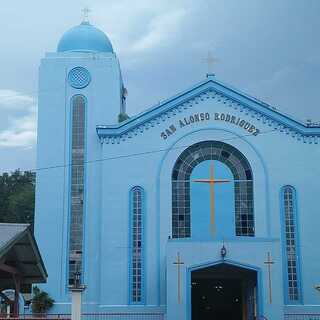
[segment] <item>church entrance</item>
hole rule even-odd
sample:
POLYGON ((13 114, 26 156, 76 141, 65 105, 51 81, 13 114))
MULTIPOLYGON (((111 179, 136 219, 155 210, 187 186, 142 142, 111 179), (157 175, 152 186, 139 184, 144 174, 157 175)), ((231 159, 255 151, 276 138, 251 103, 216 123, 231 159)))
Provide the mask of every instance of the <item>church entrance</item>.
POLYGON ((191 274, 191 293, 192 315, 192 320, 221 320, 225 319, 232 320, 252 320, 256 318, 257 312, 257 275, 256 271, 238 267, 224 263, 193 271, 191 274))

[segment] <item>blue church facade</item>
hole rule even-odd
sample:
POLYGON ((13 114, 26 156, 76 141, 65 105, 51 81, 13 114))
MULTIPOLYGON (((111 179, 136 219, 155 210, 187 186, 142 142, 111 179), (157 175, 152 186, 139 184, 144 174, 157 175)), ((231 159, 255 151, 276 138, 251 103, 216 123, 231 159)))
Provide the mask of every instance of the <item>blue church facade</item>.
POLYGON ((75 272, 81 272, 82 281, 87 287, 83 295, 83 312, 103 313, 112 312, 139 313, 152 312, 163 313, 166 319, 202 319, 217 317, 232 319, 254 319, 263 315, 269 319, 284 319, 285 314, 320 313, 319 274, 320 266, 318 240, 319 208, 316 197, 320 189, 320 129, 319 125, 307 125, 286 116, 264 103, 220 82, 212 75, 185 91, 119 124, 118 115, 126 113, 125 92, 119 62, 107 37, 86 21, 62 36, 57 53, 48 53, 41 62, 39 83, 38 143, 35 234, 49 274, 47 285, 42 287, 55 299, 54 313, 70 313, 70 295, 68 286, 73 284, 75 272))

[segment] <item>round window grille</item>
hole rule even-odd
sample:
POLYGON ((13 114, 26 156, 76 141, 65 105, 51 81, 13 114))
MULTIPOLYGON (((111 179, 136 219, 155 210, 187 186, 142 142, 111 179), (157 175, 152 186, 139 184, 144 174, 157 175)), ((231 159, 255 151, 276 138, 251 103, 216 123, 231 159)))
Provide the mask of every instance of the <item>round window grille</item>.
POLYGON ((90 74, 88 70, 82 67, 76 67, 71 70, 70 71, 68 75, 68 81, 71 86, 75 88, 80 89, 84 88, 90 84, 91 78, 90 74))

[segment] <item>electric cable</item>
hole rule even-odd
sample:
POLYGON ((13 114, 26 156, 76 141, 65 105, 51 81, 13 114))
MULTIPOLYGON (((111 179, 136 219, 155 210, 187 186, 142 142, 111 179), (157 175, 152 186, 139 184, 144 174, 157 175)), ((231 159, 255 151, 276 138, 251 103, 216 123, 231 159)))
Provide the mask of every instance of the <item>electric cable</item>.
MULTIPOLYGON (((190 147, 190 145, 183 145, 181 146, 171 147, 147 151, 128 154, 98 159, 84 161, 83 164, 91 164, 95 163, 115 160, 146 155, 169 151, 173 150, 184 149, 188 147, 190 147)), ((23 171, 39 172, 37 171, 50 170, 60 168, 70 167, 75 166, 80 166, 78 165, 74 165, 70 163, 69 164, 53 165, 54 166, 43 167, 26 170, 23 171)), ((222 142, 233 140, 240 139, 245 137, 252 136, 252 134, 245 134, 247 135, 243 135, 222 139, 218 140, 222 142)), ((271 130, 265 131, 261 131, 257 137, 258 137, 263 134, 267 134, 272 133, 277 131, 273 129, 271 130)))

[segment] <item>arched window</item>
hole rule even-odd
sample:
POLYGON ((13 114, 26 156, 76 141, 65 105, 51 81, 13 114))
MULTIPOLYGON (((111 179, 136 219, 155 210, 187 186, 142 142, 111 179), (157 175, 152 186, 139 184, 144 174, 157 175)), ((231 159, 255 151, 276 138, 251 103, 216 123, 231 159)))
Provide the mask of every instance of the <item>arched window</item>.
POLYGON ((144 249, 145 245, 144 240, 144 192, 142 188, 137 186, 132 189, 130 193, 130 203, 131 201, 130 210, 130 226, 131 230, 130 235, 130 256, 131 254, 129 272, 130 280, 129 278, 130 288, 130 303, 136 304, 143 303, 144 293, 144 249))
POLYGON ((286 300, 290 303, 296 303, 301 300, 300 285, 300 273, 298 249, 297 217, 296 210, 296 194, 295 189, 291 186, 285 186, 282 190, 281 197, 282 195, 282 209, 283 213, 282 217, 283 221, 283 243, 285 247, 285 267, 287 279, 286 280, 287 296, 286 300))
POLYGON ((191 221, 190 198, 190 177, 193 170, 200 163, 207 160, 218 160, 227 166, 231 171, 234 179, 235 223, 235 234, 238 236, 254 236, 254 219, 253 196, 253 177, 251 168, 246 158, 236 149, 230 145, 217 141, 204 141, 191 146, 184 151, 178 158, 174 166, 172 174, 172 238, 178 238, 191 237, 191 221))
POLYGON ((71 117, 72 115, 71 123, 72 127, 71 136, 71 176, 70 193, 71 197, 70 210, 69 250, 69 283, 71 286, 74 282, 75 272, 82 272, 83 233, 84 192, 84 169, 85 147, 85 111, 86 99, 81 95, 77 95, 71 98, 71 117))

